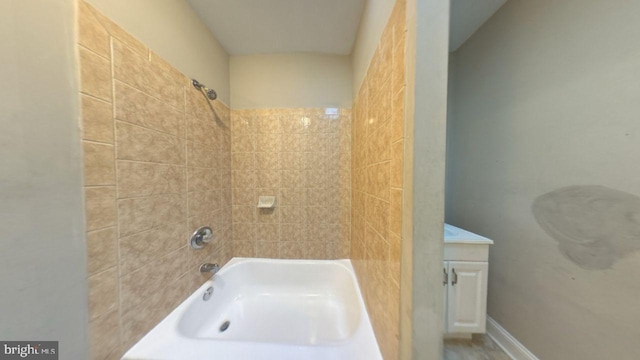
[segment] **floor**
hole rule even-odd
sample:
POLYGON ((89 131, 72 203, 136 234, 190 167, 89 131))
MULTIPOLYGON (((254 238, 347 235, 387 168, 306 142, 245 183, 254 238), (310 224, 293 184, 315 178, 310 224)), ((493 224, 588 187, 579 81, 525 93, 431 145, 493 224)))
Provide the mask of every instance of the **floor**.
POLYGON ((490 337, 483 335, 474 335, 472 340, 456 340, 452 339, 444 341, 444 360, 511 360, 490 337))

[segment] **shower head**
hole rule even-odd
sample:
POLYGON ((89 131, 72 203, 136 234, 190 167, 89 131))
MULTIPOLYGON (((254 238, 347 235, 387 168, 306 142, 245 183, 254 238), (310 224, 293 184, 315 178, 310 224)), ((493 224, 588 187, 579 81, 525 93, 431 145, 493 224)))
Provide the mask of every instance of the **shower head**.
POLYGON ((206 86, 200 83, 196 80, 192 78, 192 85, 197 89, 201 91, 208 99, 212 100, 216 100, 217 98, 217 93, 212 89, 207 88, 206 86))
POLYGON ((216 100, 217 98, 217 94, 215 90, 211 89, 206 89, 206 93, 207 97, 211 100, 216 100))

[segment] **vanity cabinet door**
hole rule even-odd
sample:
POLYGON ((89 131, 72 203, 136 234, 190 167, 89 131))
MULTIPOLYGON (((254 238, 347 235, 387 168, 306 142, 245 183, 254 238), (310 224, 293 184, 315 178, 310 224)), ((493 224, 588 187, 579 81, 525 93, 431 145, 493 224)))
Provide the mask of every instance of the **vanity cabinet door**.
POLYGON ((447 311, 448 315, 447 324, 447 332, 452 333, 484 333, 486 325, 486 296, 488 269, 488 262, 468 262, 448 261, 448 270, 449 284, 447 287, 447 311))

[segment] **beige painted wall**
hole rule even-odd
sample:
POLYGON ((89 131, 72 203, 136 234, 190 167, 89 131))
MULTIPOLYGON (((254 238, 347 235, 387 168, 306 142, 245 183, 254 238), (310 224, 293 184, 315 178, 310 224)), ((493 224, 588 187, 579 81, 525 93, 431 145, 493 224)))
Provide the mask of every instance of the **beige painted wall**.
POLYGON ((395 0, 368 0, 365 5, 365 9, 361 18, 356 39, 352 53, 352 64, 353 74, 352 93, 356 96, 364 79, 381 37, 396 2, 395 0))
POLYGON ((85 246, 83 212, 78 87, 74 27, 74 0, 10 0, 0 2, 0 41, 3 45, 0 62, 0 158, 0 282, 2 289, 0 302, 0 340, 57 340, 66 359, 88 359, 88 310, 85 271, 85 246))
POLYGON ((231 83, 231 105, 233 109, 290 108, 305 108, 334 107, 351 108, 352 103, 351 84, 352 77, 350 56, 301 53, 295 54, 281 54, 238 56, 232 56, 230 61, 231 83))
POLYGON ((586 360, 640 358, 639 336, 640 255, 638 231, 640 184, 640 130, 638 100, 640 93, 639 51, 640 24, 637 20, 640 3, 620 0, 605 1, 593 0, 539 1, 511 0, 456 52, 450 141, 447 221, 494 239, 496 244, 491 247, 488 313, 541 359, 586 360), (553 192, 569 186, 580 186, 553 192))
POLYGON ((444 251, 443 235, 446 133, 447 113, 447 88, 449 48, 449 0, 409 0, 407 4, 407 76, 405 148, 405 192, 403 208, 403 230, 401 294, 401 333, 400 356, 401 360, 418 359, 442 359, 443 305, 442 267, 444 251))
POLYGON ((94 6, 180 71, 189 77, 194 78, 217 91, 220 101, 226 104, 230 104, 229 75, 229 56, 191 7, 186 0, 87 0, 94 6))

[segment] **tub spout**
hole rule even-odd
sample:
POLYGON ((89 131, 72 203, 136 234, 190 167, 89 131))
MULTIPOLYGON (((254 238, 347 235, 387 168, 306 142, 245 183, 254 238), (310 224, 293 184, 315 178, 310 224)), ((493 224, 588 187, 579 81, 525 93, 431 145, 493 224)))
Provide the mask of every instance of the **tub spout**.
POLYGON ((209 272, 213 275, 215 275, 218 271, 220 268, 218 264, 216 262, 215 264, 209 263, 203 263, 200 267, 200 272, 203 273, 209 272))

